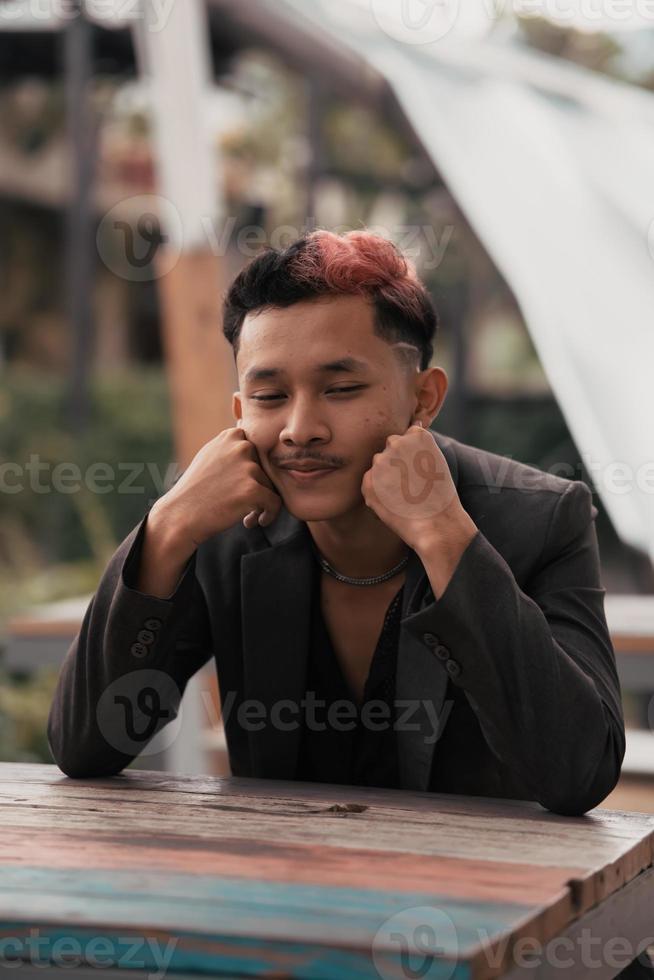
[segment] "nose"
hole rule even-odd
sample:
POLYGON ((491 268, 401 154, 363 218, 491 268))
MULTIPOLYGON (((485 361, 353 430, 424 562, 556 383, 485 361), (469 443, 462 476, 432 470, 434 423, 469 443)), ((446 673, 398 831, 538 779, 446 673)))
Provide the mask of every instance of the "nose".
POLYGON ((329 429, 326 423, 320 416, 320 408, 308 398, 297 397, 293 405, 289 405, 284 424, 279 437, 281 442, 288 444, 304 445, 317 441, 321 443, 329 440, 329 429))

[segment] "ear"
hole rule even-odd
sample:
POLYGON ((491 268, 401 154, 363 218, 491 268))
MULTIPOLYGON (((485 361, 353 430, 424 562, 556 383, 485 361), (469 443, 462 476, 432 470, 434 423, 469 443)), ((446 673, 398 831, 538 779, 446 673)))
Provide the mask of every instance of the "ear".
POLYGON ((232 398, 232 413, 235 420, 237 420, 237 424, 240 424, 242 421, 242 409, 240 391, 234 391, 232 398))
POLYGON ((438 414, 444 402, 448 387, 448 377, 443 368, 436 366, 422 371, 417 379, 415 395, 417 403, 414 409, 413 422, 419 417, 424 427, 429 425, 438 414))

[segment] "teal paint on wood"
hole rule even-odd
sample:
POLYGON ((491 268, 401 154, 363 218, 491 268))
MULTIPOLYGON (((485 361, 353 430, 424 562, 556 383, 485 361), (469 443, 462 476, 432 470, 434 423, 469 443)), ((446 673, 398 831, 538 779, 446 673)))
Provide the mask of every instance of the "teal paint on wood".
POLYGON ((283 976, 305 980, 404 980, 411 976, 428 980, 470 980, 470 969, 466 963, 442 958, 438 959, 422 952, 403 955, 398 942, 396 952, 376 952, 374 958, 370 946, 367 950, 291 942, 269 942, 258 939, 239 939, 218 934, 203 935, 180 932, 171 937, 165 933, 129 934, 126 929, 116 936, 109 934, 104 927, 82 929, 68 926, 26 927, 23 923, 7 923, 0 924, 0 948, 12 959, 21 958, 42 967, 47 963, 75 967, 85 963, 102 971, 110 967, 127 970, 142 970, 149 980, 162 980, 167 975, 188 972, 213 975, 283 976), (66 961, 66 954, 74 959, 66 961))
POLYGON ((477 947, 482 940, 502 934, 531 910, 529 906, 453 899, 445 895, 356 889, 163 872, 135 873, 123 870, 72 870, 16 867, 0 868, 0 919, 25 919, 42 922, 65 919, 79 925, 100 921, 111 927, 139 925, 168 930, 184 929, 211 934, 219 927, 223 934, 322 942, 367 943, 388 918, 403 910, 419 910, 404 916, 408 928, 420 929, 426 916, 420 911, 427 906, 435 908, 447 927, 441 941, 446 954, 477 947))

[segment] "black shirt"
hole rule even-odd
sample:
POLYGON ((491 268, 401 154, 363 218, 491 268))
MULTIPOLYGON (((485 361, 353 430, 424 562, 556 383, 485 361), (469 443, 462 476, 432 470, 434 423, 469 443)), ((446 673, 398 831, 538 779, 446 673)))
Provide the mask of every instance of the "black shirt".
POLYGON ((402 603, 403 585, 389 605, 365 683, 362 702, 358 703, 343 674, 332 645, 322 614, 320 602, 321 568, 315 563, 312 584, 310 644, 307 667, 306 690, 307 704, 301 716, 303 725, 296 778, 305 781, 398 788, 399 783, 395 722, 395 677, 402 603))

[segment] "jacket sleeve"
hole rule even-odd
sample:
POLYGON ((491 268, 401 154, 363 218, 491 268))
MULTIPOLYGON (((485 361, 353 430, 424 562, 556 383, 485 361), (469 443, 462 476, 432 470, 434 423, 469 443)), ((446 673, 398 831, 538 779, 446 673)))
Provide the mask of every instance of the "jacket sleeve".
POLYGON ((83 618, 81 628, 66 655, 59 674, 47 723, 47 739, 55 762, 64 773, 75 778, 114 775, 131 762, 161 729, 177 717, 180 702, 189 678, 213 655, 212 641, 206 601, 195 575, 196 552, 191 556, 173 594, 165 600, 138 592, 135 587, 148 514, 120 545, 109 562, 83 618))
POLYGON ((583 481, 572 481, 555 503, 540 561, 521 590, 509 566, 480 530, 470 542, 442 596, 412 617, 407 625, 420 636, 426 629, 435 632, 455 663, 448 672, 453 683, 463 689, 492 752, 531 790, 532 798, 551 811, 567 815, 581 815, 601 803, 617 783, 625 750, 625 736, 620 684, 604 610, 604 590, 600 583, 600 565, 591 492, 583 481))

